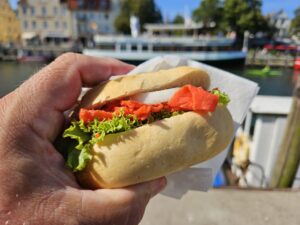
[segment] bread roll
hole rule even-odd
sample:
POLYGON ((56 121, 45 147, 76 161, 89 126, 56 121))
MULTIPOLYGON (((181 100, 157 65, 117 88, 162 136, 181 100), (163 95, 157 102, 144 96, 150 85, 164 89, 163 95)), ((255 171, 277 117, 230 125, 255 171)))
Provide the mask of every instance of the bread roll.
MULTIPOLYGON (((107 135, 104 140, 93 146, 92 153, 93 157, 84 170, 76 173, 77 178, 82 185, 89 188, 118 188, 154 179, 178 171, 209 159, 225 149, 231 140, 233 132, 233 122, 230 114, 225 106, 218 106, 215 112, 201 115, 194 112, 188 112, 169 118, 158 121, 124 132, 107 135)), ((81 107, 87 107, 97 104, 103 104, 110 100, 118 99, 134 95, 134 94, 184 86, 182 85, 190 84, 208 89, 210 81, 208 74, 204 71, 195 68, 187 67, 181 67, 173 69, 133 76, 122 77, 102 84, 89 92, 84 97, 82 101, 81 107)))
POLYGON ((116 99, 124 98, 135 94, 177 87, 180 87, 187 84, 192 84, 195 86, 200 86, 205 89, 209 88, 210 82, 209 75, 204 71, 196 68, 184 66, 167 70, 163 70, 155 72, 139 74, 140 75, 124 76, 120 77, 116 79, 105 82, 90 90, 83 98, 80 105, 81 108, 88 107, 92 106, 96 104, 102 104, 108 101, 116 99))
POLYGON ((231 116, 226 107, 218 107, 215 112, 202 116, 193 112, 189 112, 156 122, 125 132, 109 135, 103 141, 93 147, 93 158, 88 164, 87 168, 83 171, 77 174, 80 182, 85 185, 91 188, 115 188, 122 187, 154 179, 180 170, 209 159, 225 149, 231 139, 233 131, 233 125, 231 116))

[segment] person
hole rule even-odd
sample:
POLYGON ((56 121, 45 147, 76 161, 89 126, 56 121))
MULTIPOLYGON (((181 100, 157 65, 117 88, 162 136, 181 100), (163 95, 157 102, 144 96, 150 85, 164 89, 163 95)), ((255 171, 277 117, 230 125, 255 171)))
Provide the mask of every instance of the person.
POLYGON ((74 175, 66 168, 62 157, 56 150, 52 144, 60 132, 64 123, 64 112, 69 109, 75 104, 83 86, 91 87, 108 78, 112 75, 126 73, 134 67, 111 58, 95 58, 72 53, 66 53, 59 57, 53 62, 34 75, 14 91, 0 99, 0 156, 1 160, 0 167, 0 223, 5 225, 16 224, 49 224, 53 225, 60 224, 123 224, 134 225, 140 222, 149 199, 161 191, 166 186, 166 179, 163 178, 121 189, 109 189, 87 190, 82 189, 76 181, 74 175))

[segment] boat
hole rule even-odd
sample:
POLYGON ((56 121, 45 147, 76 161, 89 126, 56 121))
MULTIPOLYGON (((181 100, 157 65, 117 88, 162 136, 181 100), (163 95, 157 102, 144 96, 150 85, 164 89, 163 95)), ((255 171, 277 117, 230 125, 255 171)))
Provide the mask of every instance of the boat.
POLYGON ((300 70, 300 57, 298 57, 295 59, 294 66, 295 71, 296 70, 300 70))
POLYGON ((53 55, 50 54, 46 54, 42 51, 37 51, 21 49, 19 51, 18 49, 17 61, 22 62, 50 62, 52 59, 53 61, 53 55))
POLYGON ((228 63, 234 62, 244 64, 247 52, 234 48, 235 38, 214 36, 209 36, 208 33, 199 33, 204 26, 201 24, 188 25, 180 24, 149 24, 145 26, 146 30, 145 34, 130 36, 118 35, 114 36, 100 35, 94 35, 93 42, 93 47, 83 48, 83 54, 100 57, 110 57, 133 63, 146 61, 157 56, 173 54, 210 64, 219 63, 221 62, 228 63))

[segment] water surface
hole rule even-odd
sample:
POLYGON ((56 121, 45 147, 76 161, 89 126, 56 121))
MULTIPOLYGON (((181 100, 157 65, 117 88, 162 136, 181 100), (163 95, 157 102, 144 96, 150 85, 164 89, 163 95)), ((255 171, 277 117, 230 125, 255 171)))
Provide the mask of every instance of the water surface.
MULTIPOLYGON (((290 68, 280 68, 282 76, 272 76, 268 77, 251 76, 247 75, 247 71, 249 68, 241 66, 235 66, 234 65, 221 68, 228 71, 256 82, 259 84, 260 88, 259 95, 272 95, 287 96, 291 96, 293 91, 295 72, 290 68)), ((32 63, 32 62, 21 63, 15 62, 0 61, 0 95, 1 97, 18 87, 18 86, 45 65, 45 63, 37 62, 32 63)))

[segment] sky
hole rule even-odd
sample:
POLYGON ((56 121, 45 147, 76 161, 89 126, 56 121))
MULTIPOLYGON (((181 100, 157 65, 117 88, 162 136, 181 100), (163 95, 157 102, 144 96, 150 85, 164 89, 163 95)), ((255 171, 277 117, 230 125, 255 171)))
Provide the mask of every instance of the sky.
MULTIPOLYGON (((164 17, 168 17, 170 19, 174 18, 176 14, 187 15, 185 14, 190 14, 190 13, 194 8, 198 7, 201 1, 202 0, 155 0, 155 1, 160 9, 164 17)), ((300 0, 263 0, 263 5, 262 10, 264 15, 265 14, 280 11, 278 10, 282 9, 287 13, 290 18, 293 18, 294 14, 294 10, 298 7, 300 7, 300 0)), ((9 0, 13 8, 16 8, 17 2, 19 0, 9 0)))

